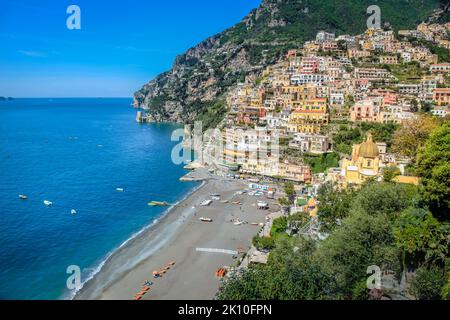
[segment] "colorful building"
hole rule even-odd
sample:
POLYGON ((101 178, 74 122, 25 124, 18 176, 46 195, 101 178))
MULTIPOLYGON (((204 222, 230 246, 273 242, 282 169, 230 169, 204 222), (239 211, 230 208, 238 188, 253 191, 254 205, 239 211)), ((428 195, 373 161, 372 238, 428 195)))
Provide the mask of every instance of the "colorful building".
POLYGON ((299 105, 297 109, 291 113, 290 120, 290 124, 295 128, 296 128, 295 132, 306 133, 320 133, 323 127, 329 123, 329 116, 326 98, 318 98, 314 99, 310 99, 299 105))

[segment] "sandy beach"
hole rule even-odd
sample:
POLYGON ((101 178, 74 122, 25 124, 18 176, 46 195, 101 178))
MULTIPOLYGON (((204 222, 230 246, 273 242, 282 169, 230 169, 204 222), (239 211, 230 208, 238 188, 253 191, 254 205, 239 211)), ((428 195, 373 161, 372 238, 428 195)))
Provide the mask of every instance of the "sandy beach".
MULTIPOLYGON (((253 236, 261 229, 252 223, 263 223, 267 214, 278 210, 278 206, 273 201, 268 211, 258 210, 256 204, 261 198, 237 193, 248 188, 248 182, 244 181, 208 176, 201 187, 174 208, 154 226, 148 229, 119 249, 107 260, 101 271, 78 292, 74 299, 132 300, 147 280, 153 282, 150 292, 145 296, 144 300, 209 300, 214 298, 221 281, 214 275, 217 269, 226 266, 235 266, 238 260, 229 253, 211 253, 209 249, 215 249, 244 252, 250 248, 253 236), (154 279, 152 274, 153 270, 159 270, 173 261, 177 262, 162 278, 154 279), (208 207, 200 206, 201 202, 211 198, 210 194, 221 194, 221 201, 215 201, 208 207), (237 226, 231 221, 236 218, 249 223, 237 226), (212 223, 200 222, 201 217, 214 219, 212 223), (235 205, 231 202, 242 202, 235 205), (228 199, 228 203, 221 202, 228 199)), ((196 175, 195 171, 189 175, 196 175)))

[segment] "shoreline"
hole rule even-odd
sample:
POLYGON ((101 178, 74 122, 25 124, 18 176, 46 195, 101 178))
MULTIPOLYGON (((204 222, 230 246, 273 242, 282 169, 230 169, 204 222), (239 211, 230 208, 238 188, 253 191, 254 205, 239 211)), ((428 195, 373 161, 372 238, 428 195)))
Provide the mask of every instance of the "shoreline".
MULTIPOLYGON (((198 248, 215 248, 232 251, 245 252, 251 247, 251 240, 260 230, 250 223, 263 223, 268 212, 262 212, 254 206, 258 199, 245 195, 236 195, 238 191, 248 189, 246 182, 239 180, 230 180, 209 175, 202 177, 203 182, 175 206, 168 209, 168 211, 158 222, 147 227, 112 253, 105 261, 100 270, 84 283, 82 288, 73 295, 73 300, 131 300, 145 281, 155 282, 145 299, 193 299, 206 300, 213 299, 220 285, 220 280, 213 275, 218 268, 235 265, 239 260, 229 254, 199 252, 198 248), (152 272, 166 265, 171 261, 176 261, 176 265, 162 279, 153 279, 152 272), (223 200, 229 200, 229 203, 215 202, 209 207, 199 206, 202 201, 208 199, 212 193, 220 193, 223 200), (235 226, 230 221, 235 218, 250 222, 246 225, 235 226), (214 222, 209 224, 199 221, 200 217, 212 218, 214 222), (231 201, 241 201, 241 205, 232 204, 231 201)), ((200 170, 190 171, 187 176, 198 175, 200 170)))
POLYGON ((157 229, 159 224, 163 224, 168 217, 177 206, 182 204, 185 200, 192 196, 199 190, 205 186, 208 182, 203 180, 204 181, 190 181, 193 182, 202 182, 197 186, 195 187, 184 196, 173 206, 171 206, 164 211, 160 216, 155 218, 151 223, 145 226, 139 231, 130 236, 127 240, 107 254, 105 258, 95 267, 95 271, 88 275, 87 279, 83 281, 80 288, 74 292, 70 292, 69 297, 62 296, 61 299, 78 300, 79 298, 87 288, 90 284, 90 282, 94 280, 98 274, 102 272, 105 265, 111 261, 115 256, 120 254, 122 250, 126 250, 128 246, 132 246, 134 241, 137 241, 139 237, 144 237, 146 233, 151 231, 153 229, 157 229))

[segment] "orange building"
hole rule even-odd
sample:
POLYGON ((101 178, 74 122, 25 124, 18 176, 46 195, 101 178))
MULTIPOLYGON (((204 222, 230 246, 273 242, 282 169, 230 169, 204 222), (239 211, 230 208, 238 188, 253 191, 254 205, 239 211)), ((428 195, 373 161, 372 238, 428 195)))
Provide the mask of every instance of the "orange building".
POLYGON ((433 98, 434 102, 439 106, 443 106, 450 105, 450 88, 436 88, 434 91, 433 98))

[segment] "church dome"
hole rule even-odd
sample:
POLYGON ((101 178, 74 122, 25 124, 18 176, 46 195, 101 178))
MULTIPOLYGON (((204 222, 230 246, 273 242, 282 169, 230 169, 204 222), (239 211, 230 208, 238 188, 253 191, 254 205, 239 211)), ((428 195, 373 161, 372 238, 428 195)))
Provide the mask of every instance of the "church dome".
POLYGON ((377 145, 373 142, 372 135, 368 133, 367 141, 360 145, 359 154, 360 157, 369 158, 375 158, 379 156, 379 151, 377 145))

